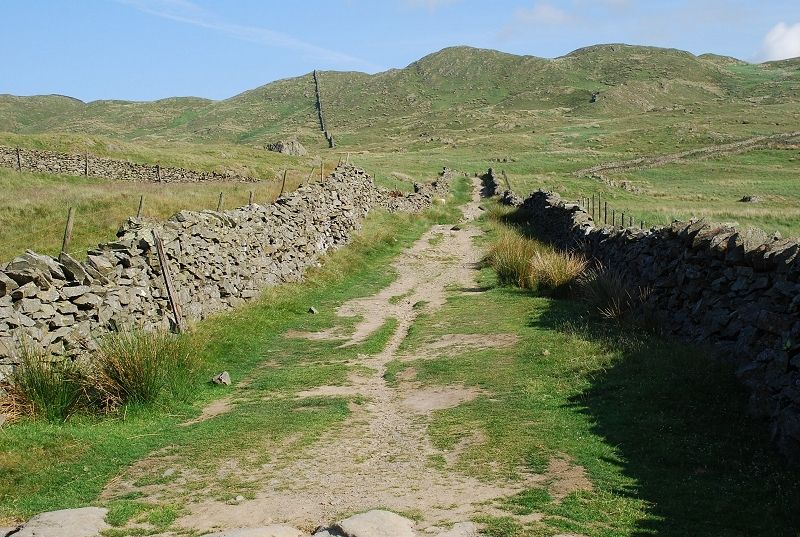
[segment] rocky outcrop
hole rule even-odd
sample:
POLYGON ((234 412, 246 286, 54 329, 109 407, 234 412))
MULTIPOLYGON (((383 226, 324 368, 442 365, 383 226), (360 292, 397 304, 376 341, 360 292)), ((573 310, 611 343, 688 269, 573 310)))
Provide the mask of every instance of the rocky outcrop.
POLYGON ((566 203, 556 194, 539 191, 526 198, 519 210, 540 237, 564 249, 579 250, 605 266, 624 271, 631 283, 650 290, 646 308, 660 319, 665 330, 684 339, 715 343, 736 362, 738 378, 751 390, 750 406, 755 414, 771 419, 773 437, 782 451, 793 458, 800 459, 800 239, 778 240, 757 229, 744 230, 703 221, 675 222, 669 226, 646 230, 597 226, 589 214, 576 204, 566 203))
POLYGON ((89 251, 85 259, 79 261, 65 254, 56 259, 29 251, 0 268, 0 378, 16 364, 16 352, 22 340, 55 355, 78 357, 94 349, 97 336, 120 328, 167 329, 177 325, 163 272, 168 269, 174 289, 173 298, 188 321, 197 321, 219 311, 239 306, 268 286, 300 279, 307 268, 316 264, 323 253, 347 243, 368 212, 375 206, 394 211, 420 211, 447 193, 452 172, 445 170, 441 178, 430 185, 421 185, 415 193, 397 198, 376 187, 367 173, 350 165, 341 165, 324 181, 303 185, 269 205, 250 205, 227 211, 180 212, 163 224, 130 218, 119 232, 116 240, 89 251), (164 266, 157 251, 157 237, 163 245, 164 266))
POLYGON ((34 150, 0 146, 0 166, 21 171, 50 173, 63 175, 97 177, 138 182, 162 182, 166 183, 185 182, 256 182, 260 179, 227 172, 206 172, 173 167, 163 167, 159 165, 140 164, 127 161, 95 156, 90 154, 69 154, 43 150, 34 150))
POLYGON ((280 141, 268 144, 265 148, 270 151, 293 156, 303 156, 307 155, 307 151, 299 141, 293 140, 287 141, 280 141))

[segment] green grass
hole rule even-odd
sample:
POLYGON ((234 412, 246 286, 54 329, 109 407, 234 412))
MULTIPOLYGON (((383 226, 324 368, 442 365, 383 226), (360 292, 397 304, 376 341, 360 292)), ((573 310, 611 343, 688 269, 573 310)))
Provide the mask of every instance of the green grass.
POLYGON ((455 468, 485 479, 521 477, 521 471, 546 474, 550 458, 565 458, 585 468, 593 489, 575 490, 559 501, 553 498, 546 481, 504 501, 503 508, 515 514, 544 513, 544 520, 524 526, 510 518, 487 518, 488 535, 515 536, 551 535, 561 532, 592 536, 673 535, 745 536, 750 535, 794 535, 800 521, 795 506, 800 499, 799 474, 782 463, 769 445, 764 427, 746 417, 746 396, 729 369, 704 349, 666 342, 630 327, 620 329, 581 318, 582 307, 569 302, 539 298, 519 289, 495 288, 485 293, 451 296, 443 309, 418 320, 399 352, 409 355, 444 333, 518 334, 520 342, 511 349, 468 350, 455 357, 392 363, 394 373, 413 366, 418 382, 434 385, 464 384, 485 389, 486 397, 435 414, 429 430, 436 447, 447 450, 479 429, 487 440, 464 451, 455 468))
MULTIPOLYGON (((0 520, 18 520, 43 511, 93 504, 106 483, 137 459, 167 446, 196 468, 211 468, 219 456, 233 456, 250 450, 265 454, 264 445, 272 446, 292 436, 299 447, 311 442, 323 431, 344 419, 348 413, 346 399, 336 398, 297 401, 289 397, 294 391, 343 382, 348 368, 346 363, 360 352, 372 352, 384 346, 391 326, 387 326, 361 345, 334 351, 336 343, 307 341, 282 337, 288 329, 316 330, 332 324, 336 306, 348 298, 370 294, 386 285, 393 277, 382 268, 402 248, 420 236, 430 223, 454 219, 454 203, 430 210, 425 216, 370 214, 363 229, 348 247, 331 254, 321 268, 310 272, 305 283, 286 285, 268 290, 262 300, 201 324, 193 334, 205 366, 211 371, 229 370, 235 386, 248 376, 251 384, 236 390, 235 412, 189 427, 179 427, 178 423, 197 416, 202 405, 227 394, 229 390, 209 385, 201 386, 194 405, 178 401, 153 409, 134 408, 112 420, 78 416, 61 426, 39 421, 27 421, 2 430, 0 437, 0 520), (312 303, 320 312, 317 316, 306 313, 312 303), (313 405, 314 412, 295 411, 313 405)), ((243 483, 210 479, 220 497, 240 488, 243 483)), ((456 185, 454 201, 463 201, 468 188, 463 181, 456 185)), ((141 476, 148 479, 161 476, 161 472, 141 476)))

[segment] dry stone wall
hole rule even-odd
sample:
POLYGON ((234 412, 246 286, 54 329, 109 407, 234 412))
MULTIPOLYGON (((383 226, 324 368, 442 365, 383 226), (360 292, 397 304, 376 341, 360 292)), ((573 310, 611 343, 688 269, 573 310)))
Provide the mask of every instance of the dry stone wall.
POLYGON ((55 355, 84 356, 96 346, 95 340, 105 332, 126 327, 150 329, 169 328, 175 323, 156 246, 156 234, 162 241, 177 298, 186 319, 194 322, 222 310, 236 307, 268 286, 299 279, 307 268, 317 263, 322 253, 347 243, 372 207, 383 207, 391 211, 419 211, 447 193, 452 172, 446 169, 435 183, 418 187, 417 192, 398 198, 375 186, 369 174, 350 165, 341 165, 323 182, 303 185, 270 205, 252 205, 226 211, 180 212, 168 221, 158 224, 130 218, 113 242, 100 245, 80 261, 65 254, 56 259, 29 251, 0 268, 0 377, 7 375, 17 362, 17 352, 21 341, 55 355))
POLYGON ((751 409, 754 413, 771 421, 774 440, 783 452, 800 461, 800 239, 776 239, 757 229, 740 230, 733 227, 701 221, 676 222, 669 226, 646 230, 597 226, 589 214, 576 204, 566 203, 556 194, 538 191, 519 204, 520 213, 542 238, 564 249, 580 251, 607 267, 624 271, 631 283, 651 290, 645 308, 663 321, 662 326, 680 338, 717 344, 735 361, 738 378, 749 388, 751 409))
POLYGON ((140 164, 127 161, 94 156, 90 154, 78 155, 42 150, 23 149, 5 146, 0 146, 0 166, 22 171, 50 173, 77 176, 86 176, 140 182, 255 182, 260 179, 224 172, 207 172, 155 165, 140 164))

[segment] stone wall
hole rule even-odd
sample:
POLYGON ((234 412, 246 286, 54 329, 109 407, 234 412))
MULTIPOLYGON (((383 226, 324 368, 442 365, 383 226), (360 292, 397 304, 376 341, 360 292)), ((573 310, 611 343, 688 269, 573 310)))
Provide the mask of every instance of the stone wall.
POLYGON ((110 179, 143 182, 256 182, 260 179, 230 173, 195 171, 182 168, 164 167, 157 165, 140 164, 122 160, 94 156, 90 154, 81 155, 61 153, 52 151, 23 149, 4 146, 0 146, 0 166, 22 171, 52 173, 65 175, 99 177, 110 179))
POLYGON ((683 339, 714 343, 735 361, 738 376, 751 392, 751 408, 755 415, 770 419, 774 439, 783 453, 800 460, 800 238, 778 240, 757 229, 740 230, 733 227, 701 221, 679 222, 645 231, 633 228, 624 229, 598 226, 587 212, 575 204, 565 202, 556 194, 539 191, 532 194, 519 206, 520 215, 528 220, 538 235, 561 248, 580 251, 607 267, 624 271, 631 283, 651 290, 645 308, 663 321, 661 327, 683 339))
POLYGON ((318 73, 315 69, 312 74, 315 85, 315 91, 316 105, 320 127, 328 143, 330 148, 335 148, 336 146, 332 133, 330 133, 327 127, 324 115, 321 96, 321 86, 318 73))
POLYGON ((431 184, 418 186, 417 192, 398 198, 375 186, 372 178, 360 169, 342 164, 323 182, 303 185, 270 205, 252 205, 226 211, 181 212, 161 224, 129 219, 113 242, 99 245, 81 262, 65 254, 56 259, 29 251, 0 268, 0 377, 7 374, 15 364, 20 340, 56 355, 81 356, 96 347, 95 339, 105 332, 125 327, 170 328, 175 323, 156 249, 154 232, 161 238, 183 316, 189 321, 197 321, 219 311, 236 307, 269 285, 298 280, 307 268, 317 263, 321 253, 347 243, 370 209, 377 206, 393 211, 419 211, 447 193, 452 172, 445 168, 440 179, 431 184))

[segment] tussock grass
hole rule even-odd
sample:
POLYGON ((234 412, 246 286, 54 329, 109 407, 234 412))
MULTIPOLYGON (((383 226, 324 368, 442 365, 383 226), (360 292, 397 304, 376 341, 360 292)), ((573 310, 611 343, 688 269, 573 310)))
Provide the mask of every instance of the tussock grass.
POLYGON ((576 280, 587 269, 587 260, 579 254, 571 252, 561 252, 551 249, 543 248, 535 252, 529 263, 529 283, 531 287, 537 287, 548 291, 555 296, 566 296, 573 287, 576 280))
POLYGON ((621 271, 601 265, 586 272, 579 280, 580 294, 583 301, 589 305, 592 310, 604 318, 620 321, 645 302, 650 291, 645 288, 632 286, 621 271))
POLYGON ((490 244, 485 261, 497 272, 498 281, 503 285, 511 285, 523 288, 530 288, 531 278, 531 260, 540 247, 536 242, 523 236, 514 230, 507 228, 501 228, 496 239, 490 244))
POLYGON ((558 251, 547 245, 526 237, 514 228, 499 227, 497 238, 490 243, 485 262, 494 269, 501 284, 516 286, 527 289, 537 290, 557 296, 564 296, 568 294, 579 275, 586 269, 587 263, 583 257, 575 253, 558 251))
POLYGON ((123 331, 107 335, 101 342, 94 364, 95 387, 100 405, 109 410, 128 404, 149 404, 164 398, 182 400, 187 400, 192 392, 192 385, 196 381, 199 364, 188 344, 187 339, 164 332, 123 331))
POLYGON ((64 422, 86 404, 86 374, 80 367, 67 358, 53 358, 37 352, 23 344, 21 351, 21 361, 10 377, 9 381, 4 387, 6 394, 3 400, 3 411, 13 418, 25 416, 40 418, 52 422, 64 422))

